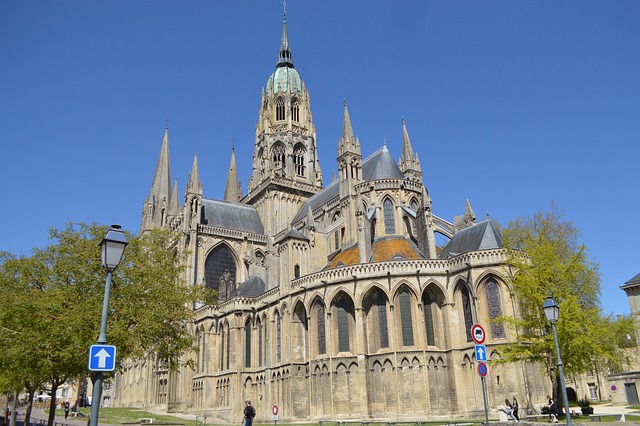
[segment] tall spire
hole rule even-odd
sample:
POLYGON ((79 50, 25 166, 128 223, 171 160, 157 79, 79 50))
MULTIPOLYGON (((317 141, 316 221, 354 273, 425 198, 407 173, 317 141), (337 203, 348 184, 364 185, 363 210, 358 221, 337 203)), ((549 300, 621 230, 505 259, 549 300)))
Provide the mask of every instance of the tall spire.
POLYGON ((192 168, 188 180, 186 190, 187 193, 202 194, 202 186, 201 182, 199 178, 199 172, 198 167, 197 156, 198 155, 194 154, 194 159, 192 164, 192 168))
POLYGON ((286 2, 287 1, 283 2, 284 6, 283 17, 284 15, 283 22, 282 39, 280 49, 278 62, 276 67, 286 67, 293 68, 293 64, 292 53, 289 45, 287 28, 286 15, 286 2))
POLYGON ((178 216, 178 215, 180 211, 180 207, 178 197, 179 192, 178 191, 178 186, 177 179, 175 179, 172 191, 170 195, 169 214, 169 215, 174 217, 178 216))
POLYGON ((398 166, 403 173, 412 180, 419 181, 422 179, 422 174, 420 162, 417 155, 413 151, 404 118, 402 118, 402 153, 399 160, 398 166))
POLYGON ((164 226, 167 220, 172 200, 172 193, 168 141, 168 123, 167 123, 160 152, 153 179, 149 196, 144 203, 141 227, 141 231, 164 226))
POLYGON ((354 136, 349 114, 346 100, 344 100, 344 113, 343 124, 342 139, 343 143, 349 141, 353 142, 354 136))
POLYGON ((170 163, 169 159, 168 136, 168 125, 165 129, 162 145, 151 188, 150 197, 155 197, 156 201, 160 201, 164 198, 168 204, 171 188, 170 163))
POLYGON ((224 196, 224 201, 231 201, 235 202, 239 201, 242 197, 242 192, 238 180, 236 168, 235 150, 236 149, 232 148, 231 158, 226 186, 224 196))
POLYGON ((409 137, 406 127, 406 124, 404 118, 402 118, 402 130, 403 134, 402 157, 405 161, 414 161, 414 154, 409 137))

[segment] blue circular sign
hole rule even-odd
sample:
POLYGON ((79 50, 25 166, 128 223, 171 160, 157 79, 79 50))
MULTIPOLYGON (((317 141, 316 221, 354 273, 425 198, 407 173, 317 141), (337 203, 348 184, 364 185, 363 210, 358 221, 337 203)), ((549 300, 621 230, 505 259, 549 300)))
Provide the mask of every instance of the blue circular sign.
POLYGON ((488 366, 483 362, 479 362, 478 365, 478 373, 481 377, 485 377, 487 375, 488 371, 488 366))

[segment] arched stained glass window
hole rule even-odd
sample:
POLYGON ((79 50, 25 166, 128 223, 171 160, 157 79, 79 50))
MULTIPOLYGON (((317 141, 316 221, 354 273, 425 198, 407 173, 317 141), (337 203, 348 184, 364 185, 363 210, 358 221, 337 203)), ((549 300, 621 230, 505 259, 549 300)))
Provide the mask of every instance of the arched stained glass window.
POLYGON ((502 322, 497 322, 494 320, 502 315, 502 309, 499 289, 497 284, 494 279, 489 279, 486 284, 485 288, 488 308, 491 323, 492 337, 495 338, 505 338, 505 332, 502 322))
POLYGON ((385 232, 387 235, 395 233, 395 224, 394 209, 393 204, 390 199, 386 198, 384 201, 383 206, 384 216, 385 232))
POLYGON ((387 312, 386 303, 387 299, 382 291, 377 291, 375 295, 375 303, 377 311, 377 316, 379 328, 379 336, 380 348, 389 348, 388 329, 387 312))
POLYGON ((336 301, 335 305, 336 309, 338 342, 338 352, 350 352, 350 330, 349 317, 353 315, 353 303, 347 296, 341 296, 336 301))
POLYGON ((433 314, 432 306, 434 302, 429 294, 425 293, 423 297, 423 308, 425 320, 426 332, 427 341, 427 345, 431 346, 435 346, 435 336, 433 314))
POLYGON ((258 365, 259 367, 263 366, 263 325, 262 321, 258 318, 257 326, 258 330, 258 365))
POLYGON ((245 326, 245 367, 251 368, 251 322, 249 321, 248 320, 245 326))
POLYGON ((205 287, 215 290, 218 294, 219 301, 224 301, 230 299, 235 296, 236 282, 236 263, 235 258, 228 246, 222 244, 213 249, 205 261, 205 287))
POLYGON ((401 322, 401 327, 403 342, 403 346, 412 346, 414 343, 412 322, 411 303, 411 294, 406 290, 402 290, 399 295, 400 308, 401 322))
POLYGON ((225 368, 224 358, 225 354, 226 342, 226 335, 224 327, 222 327, 221 334, 220 356, 220 369, 222 372, 225 368))
POLYGON ((326 342, 325 319, 325 309, 324 305, 318 303, 317 312, 317 331, 318 337, 318 354, 326 354, 326 342))
POLYGON ((281 318, 279 313, 276 313, 276 357, 278 363, 282 362, 281 361, 281 318))
POLYGON ((462 306, 464 318, 467 342, 472 342, 471 328, 473 324, 470 295, 468 289, 465 285, 461 285, 461 292, 462 306))

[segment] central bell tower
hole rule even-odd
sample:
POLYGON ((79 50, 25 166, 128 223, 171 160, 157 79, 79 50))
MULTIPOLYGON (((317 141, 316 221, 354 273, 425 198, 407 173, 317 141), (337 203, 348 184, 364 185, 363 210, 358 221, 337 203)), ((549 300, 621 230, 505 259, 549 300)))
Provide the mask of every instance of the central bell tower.
POLYGON ((257 123, 251 176, 248 187, 248 192, 242 201, 255 207, 262 221, 266 234, 273 237, 289 230, 291 221, 305 202, 322 188, 322 173, 320 168, 316 144, 316 132, 310 107, 310 98, 305 85, 293 64, 292 54, 288 39, 286 15, 285 11, 283 24, 282 39, 275 71, 271 74, 261 95, 261 104, 257 123))

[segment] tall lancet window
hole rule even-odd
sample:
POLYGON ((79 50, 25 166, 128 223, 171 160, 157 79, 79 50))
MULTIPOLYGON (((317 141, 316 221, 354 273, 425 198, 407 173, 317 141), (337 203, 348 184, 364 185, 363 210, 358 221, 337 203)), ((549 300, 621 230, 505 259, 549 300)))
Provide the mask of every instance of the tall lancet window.
POLYGON ((502 311, 499 288, 496 282, 491 277, 487 282, 485 288, 489 314, 491 321, 492 338, 505 338, 504 325, 500 322, 496 322, 495 319, 502 315, 502 311))
POLYGON ((294 148, 294 157, 293 155, 294 170, 297 176, 305 177, 305 163, 304 165, 305 157, 305 147, 301 144, 297 144, 294 148))
POLYGON ((468 290, 465 284, 462 284, 461 289, 461 297, 463 313, 465 325, 465 330, 466 334, 467 342, 472 342, 471 329, 473 324, 470 295, 468 290))
POLYGON ((279 97, 276 101, 276 121, 280 121, 285 120, 285 102, 283 98, 279 97))
POLYGON ((292 99, 291 112, 292 120, 296 122, 299 122, 299 102, 297 98, 292 99))
POLYGON ((318 354, 326 354, 326 348, 325 313, 325 309, 323 304, 319 303, 316 311, 317 317, 317 326, 318 348, 318 354))
POLYGON ((388 198, 386 198, 383 204, 384 215, 385 233, 389 235, 395 233, 395 223, 394 210, 392 201, 388 198))
POLYGON ((278 363, 280 363, 282 359, 281 356, 281 319, 280 314, 276 312, 276 358, 278 363))
POLYGON ((412 225, 413 235, 417 235, 417 222, 418 204, 416 200, 417 199, 412 199, 410 203, 410 207, 412 211, 416 213, 416 217, 417 218, 412 221, 412 225))

